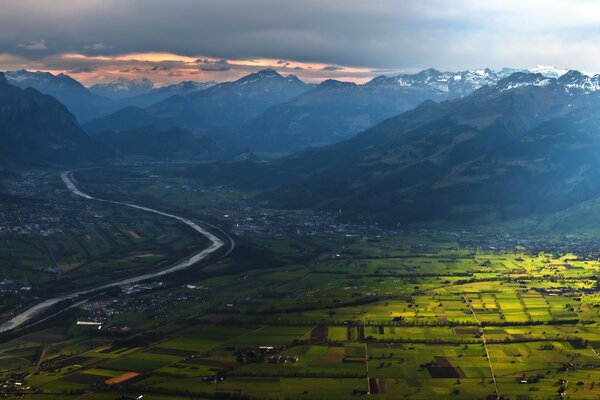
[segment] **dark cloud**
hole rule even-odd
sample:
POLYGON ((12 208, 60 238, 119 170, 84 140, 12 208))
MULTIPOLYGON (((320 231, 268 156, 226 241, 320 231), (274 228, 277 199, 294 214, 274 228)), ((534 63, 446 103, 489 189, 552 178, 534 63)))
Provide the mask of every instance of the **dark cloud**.
POLYGON ((96 68, 88 66, 82 66, 80 67, 72 68, 67 71, 68 73, 73 74, 88 73, 93 72, 97 70, 96 68))
POLYGON ((101 43, 93 43, 95 44, 91 44, 83 46, 83 47, 84 52, 91 52, 89 51, 96 52, 101 52, 109 49, 113 47, 113 46, 101 43))
POLYGON ((231 68, 227 66, 207 66, 205 67, 201 67, 200 69, 201 71, 210 72, 222 72, 231 70, 231 68))
MULTIPOLYGON (((135 53, 165 52, 192 57, 233 60, 264 59, 380 69, 409 69, 429 67, 451 70, 489 66, 533 67, 536 63, 566 65, 585 70, 600 70, 600 59, 589 56, 600 52, 600 3, 589 0, 519 0, 453 0, 402 1, 398 0, 345 0, 341 2, 314 0, 219 0, 52 0, 3 1, 0 16, 0 54, 18 56, 35 61, 47 56, 74 53, 110 56, 135 53)), ((230 66, 209 64, 198 67, 210 71, 236 68, 230 66)))
POLYGON ((207 72, 222 72, 231 70, 231 66, 226 59, 221 59, 217 60, 203 59, 199 59, 195 62, 200 65, 199 70, 207 72))
POLYGON ((323 71, 334 71, 343 70, 343 68, 338 66, 329 65, 322 68, 323 71))
POLYGON ((125 68, 120 70, 120 72, 125 73, 135 72, 139 72, 143 71, 143 69, 138 67, 133 67, 129 68, 125 68))
POLYGON ((32 40, 25 44, 18 44, 18 47, 29 51, 43 51, 48 50, 45 40, 32 40))

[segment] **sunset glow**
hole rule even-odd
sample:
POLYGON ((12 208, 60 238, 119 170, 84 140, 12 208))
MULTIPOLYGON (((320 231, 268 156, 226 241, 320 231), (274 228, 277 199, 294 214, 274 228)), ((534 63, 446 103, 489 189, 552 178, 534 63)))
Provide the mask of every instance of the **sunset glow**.
POLYGON ((87 85, 114 80, 118 77, 126 77, 132 79, 148 78, 155 82, 157 86, 186 80, 203 81, 222 81, 233 80, 265 68, 273 68, 283 74, 293 74, 308 82, 317 82, 331 78, 359 83, 367 81, 378 74, 369 68, 334 66, 322 63, 304 62, 268 58, 250 59, 218 59, 199 55, 194 57, 162 52, 150 52, 113 55, 88 55, 81 53, 66 53, 39 60, 29 60, 8 54, 0 55, 0 62, 7 69, 22 69, 37 70, 56 74, 65 73, 87 85))

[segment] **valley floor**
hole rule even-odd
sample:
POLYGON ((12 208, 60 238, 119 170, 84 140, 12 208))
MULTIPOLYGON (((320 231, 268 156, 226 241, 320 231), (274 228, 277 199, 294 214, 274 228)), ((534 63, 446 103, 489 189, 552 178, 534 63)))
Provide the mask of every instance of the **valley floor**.
MULTIPOLYGON (((341 399, 371 397, 386 399, 472 399, 476 398, 547 399, 587 399, 600 397, 600 302, 597 279, 600 262, 586 254, 564 253, 560 255, 506 244, 496 249, 466 245, 460 235, 377 234, 364 227, 333 232, 271 231, 256 218, 240 230, 238 224, 250 201, 236 204, 235 195, 223 188, 214 192, 180 186, 162 201, 174 209, 187 209, 195 215, 213 215, 216 221, 238 230, 238 249, 226 257, 157 281, 151 279, 145 286, 105 292, 52 320, 17 335, 5 336, 0 344, 0 364, 3 392, 29 399, 116 399, 123 398, 166 399, 213 398, 286 399, 341 399), (215 214, 217 203, 232 212, 215 214)), ((130 195, 135 202, 143 198, 154 204, 147 185, 135 192, 133 180, 123 180, 121 187, 113 186, 111 196, 130 195)), ((81 174, 81 184, 96 193, 106 189, 101 180, 87 180, 90 175, 81 174)), ((174 183, 165 178, 163 188, 174 183)))

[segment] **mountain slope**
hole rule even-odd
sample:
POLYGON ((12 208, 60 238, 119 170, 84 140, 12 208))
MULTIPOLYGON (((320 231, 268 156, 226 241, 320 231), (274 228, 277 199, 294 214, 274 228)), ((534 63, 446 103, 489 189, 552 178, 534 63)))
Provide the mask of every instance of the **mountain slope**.
POLYGON ((310 150, 269 164, 243 164, 236 169, 233 164, 191 172, 196 175, 257 187, 270 188, 267 196, 274 204, 301 208, 308 207, 339 211, 347 218, 378 221, 390 224, 440 220, 508 219, 539 212, 549 212, 585 199, 597 193, 595 172, 597 146, 595 133, 590 133, 597 119, 585 119, 600 110, 599 94, 580 82, 573 86, 568 73, 564 79, 547 78, 539 74, 515 73, 501 80, 494 86, 484 87, 465 97, 438 103, 429 102, 396 117, 391 118, 349 140, 323 148, 310 150), (556 162, 556 170, 546 164, 556 162))
POLYGON ((260 113, 273 105, 285 102, 307 91, 310 87, 293 76, 283 77, 275 71, 269 69, 248 75, 234 82, 227 82, 219 84, 202 91, 186 96, 174 96, 147 109, 150 114, 159 117, 172 119, 176 125, 195 129, 235 128, 249 121, 260 113))
POLYGON ((22 89, 9 84, 2 73, 0 73, 0 161, 10 166, 19 165, 71 164, 79 162, 88 162, 100 160, 101 154, 92 141, 79 126, 76 119, 64 106, 51 96, 44 95, 32 88, 22 89))
POLYGON ((92 93, 80 83, 69 76, 64 74, 55 75, 45 72, 32 72, 24 70, 6 72, 6 79, 13 85, 23 88, 31 87, 45 94, 53 96, 67 107, 79 120, 83 122, 96 117, 107 114, 117 109, 117 106, 110 100, 92 93))
POLYGON ((477 206, 492 209, 503 217, 509 218, 543 212, 556 212, 600 195, 600 102, 596 99, 591 106, 575 110, 568 114, 543 123, 516 140, 491 152, 477 162, 467 165, 461 170, 455 171, 435 188, 437 193, 444 193, 446 201, 453 203, 470 199, 471 207, 474 212, 477 206))
POLYGON ((471 165, 478 165, 483 157, 499 148, 509 145, 545 121, 565 115, 578 106, 582 106, 593 100, 587 96, 574 96, 555 80, 547 80, 536 74, 514 74, 498 83, 496 87, 482 89, 465 98, 422 107, 389 120, 349 141, 322 151, 304 155, 286 162, 312 165, 312 169, 322 169, 309 178, 300 182, 301 192, 290 187, 280 191, 278 197, 284 201, 298 206, 317 205, 332 209, 342 208, 350 214, 362 215, 366 214, 375 219, 391 215, 403 222, 452 217, 456 207, 464 206, 460 199, 468 194, 460 192, 453 197, 448 195, 448 183, 459 172, 471 165))
POLYGON ((205 136, 199 136, 178 128, 174 128, 166 130, 155 127, 147 127, 140 129, 120 132, 106 131, 94 137, 96 141, 108 149, 117 157, 124 158, 134 156, 163 161, 173 160, 177 161, 186 160, 204 160, 217 158, 219 150, 212 140, 205 136))
MULTIPOLYGON (((234 82, 227 82, 218 84, 203 90, 186 95, 175 95, 144 109, 148 117, 159 122, 162 127, 179 127, 187 129, 200 131, 225 130, 238 127, 246 123, 271 106, 288 101, 300 94, 307 91, 312 87, 292 76, 284 77, 273 70, 265 70, 245 76, 234 82)), ((103 119, 103 126, 109 129, 117 130, 119 124, 127 110, 121 110, 116 114, 110 115, 103 119), (114 125, 112 121, 113 116, 115 120, 114 125)), ((130 124, 129 129, 135 129, 145 125, 140 125, 130 124)), ((92 126, 98 121, 91 121, 92 126)), ((147 120, 141 121, 146 125, 147 120)))
POLYGON ((146 78, 138 79, 129 79, 121 77, 113 81, 92 85, 89 89, 92 93, 106 97, 112 100, 119 100, 130 97, 141 95, 150 92, 154 87, 153 82, 146 78))
POLYGON ((443 100, 446 94, 434 88, 399 87, 384 85, 357 85, 353 83, 329 80, 322 83, 312 90, 297 97, 290 102, 273 106, 261 114, 247 125, 239 129, 238 140, 253 152, 291 153, 305 148, 322 146, 346 139, 392 116, 415 107, 425 100, 443 100))
POLYGON ((238 131, 237 137, 242 146, 256 153, 282 154, 295 152, 308 147, 317 147, 341 141, 375 125, 388 118, 413 108, 426 100, 441 101, 464 96, 483 86, 493 85, 500 79, 509 75, 513 70, 493 71, 489 69, 458 72, 442 72, 432 69, 427 69, 415 74, 404 74, 392 77, 380 76, 362 85, 332 80, 325 81, 312 90, 286 103, 273 106, 238 131))
MULTIPOLYGON (((89 134, 94 135, 106 131, 127 131, 149 126, 163 126, 162 121, 158 118, 151 116, 146 110, 136 107, 130 106, 104 117, 97 118, 83 125, 84 128, 89 134)), ((165 125, 169 125, 167 122, 165 125)))
POLYGON ((184 96, 209 88, 217 83, 213 81, 204 82, 184 81, 179 83, 152 89, 150 91, 130 97, 126 97, 118 100, 118 103, 124 107, 131 106, 142 108, 148 107, 161 101, 173 96, 184 96))

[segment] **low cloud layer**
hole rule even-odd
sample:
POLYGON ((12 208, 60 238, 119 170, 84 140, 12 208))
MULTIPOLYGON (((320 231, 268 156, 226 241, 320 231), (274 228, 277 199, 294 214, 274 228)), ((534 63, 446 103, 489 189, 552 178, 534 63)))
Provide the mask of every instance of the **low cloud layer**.
POLYGON ((0 15, 0 68, 24 67, 34 69, 74 71, 87 74, 84 79, 104 79, 127 69, 162 73, 156 77, 168 81, 169 74, 191 76, 194 71, 201 77, 224 80, 255 69, 249 64, 243 68, 234 61, 272 60, 272 67, 291 70, 310 79, 318 79, 326 73, 332 77, 362 79, 382 71, 415 70, 430 67, 446 70, 507 66, 525 68, 541 64, 575 68, 591 72, 600 71, 600 60, 594 55, 600 53, 600 3, 591 0, 519 1, 438 0, 410 1, 385 0, 332 2, 312 0, 293 1, 255 0, 53 0, 21 0, 3 3, 0 15), (170 57, 140 60, 130 56, 140 54, 176 55, 193 61, 170 57))

